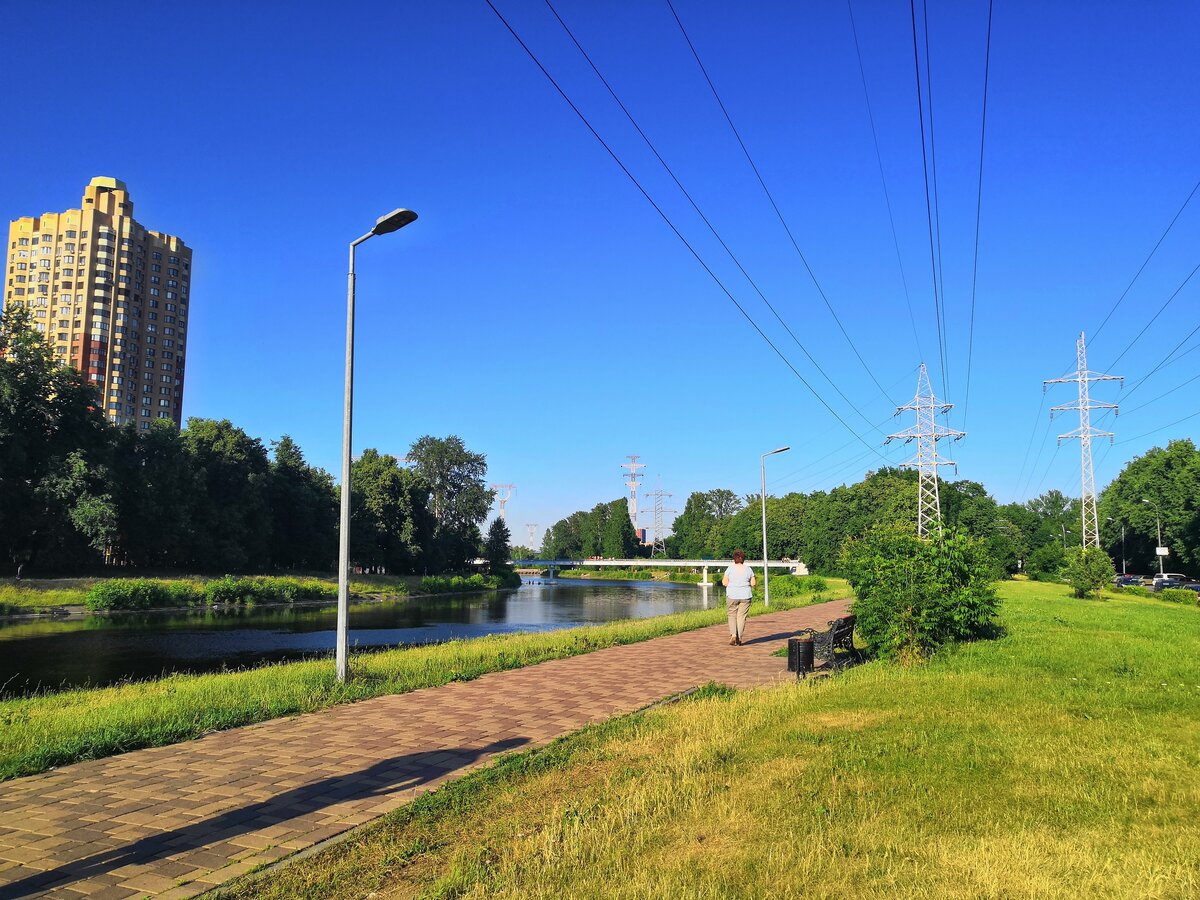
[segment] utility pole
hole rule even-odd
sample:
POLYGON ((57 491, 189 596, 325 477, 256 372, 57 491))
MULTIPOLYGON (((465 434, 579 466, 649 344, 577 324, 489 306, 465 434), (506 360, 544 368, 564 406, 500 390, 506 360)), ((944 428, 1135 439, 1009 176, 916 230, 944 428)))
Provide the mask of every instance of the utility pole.
POLYGON ((1123 377, 1091 372, 1087 367, 1085 335, 1081 332, 1077 341, 1077 369, 1074 376, 1045 380, 1043 390, 1050 384, 1074 382, 1078 387, 1078 400, 1074 403, 1051 407, 1051 419, 1056 411, 1078 411, 1080 423, 1077 429, 1059 436, 1058 442, 1068 439, 1079 439, 1081 448, 1081 476, 1082 490, 1081 507, 1082 529, 1082 547, 1100 547, 1098 518, 1091 446, 1092 437, 1113 437, 1112 433, 1094 429, 1090 423, 1090 413, 1094 410, 1118 409, 1117 405, 1092 401, 1089 396, 1089 386, 1092 382, 1117 380, 1123 382, 1123 377))
POLYGON ((489 487, 496 492, 496 501, 498 505, 498 515, 500 519, 506 520, 506 504, 511 498, 513 492, 516 486, 513 484, 493 484, 489 487), (504 491, 503 496, 500 491, 504 491))
POLYGON ((630 470, 625 477, 625 483, 629 489, 630 495, 628 510, 631 522, 636 532, 638 511, 637 500, 637 494, 638 482, 643 476, 637 471, 646 465, 638 463, 639 455, 627 455, 628 462, 620 466, 630 470))
POLYGON ((927 537, 933 530, 940 534, 942 529, 940 503, 938 467, 944 465, 956 465, 952 460, 938 459, 937 442, 941 440, 960 440, 966 433, 936 424, 936 414, 948 411, 954 405, 946 403, 939 404, 934 396, 925 364, 920 363, 917 392, 911 403, 897 408, 896 415, 906 411, 915 411, 916 423, 913 427, 888 436, 886 442, 902 440, 906 443, 917 441, 917 452, 915 457, 901 464, 902 467, 917 469, 919 475, 917 524, 920 537, 927 537))
POLYGON ((664 508, 663 500, 672 496, 672 493, 662 490, 661 484, 652 492, 648 492, 648 496, 654 498, 654 519, 651 557, 666 556, 665 541, 665 527, 664 520, 665 514, 678 512, 676 510, 664 508))

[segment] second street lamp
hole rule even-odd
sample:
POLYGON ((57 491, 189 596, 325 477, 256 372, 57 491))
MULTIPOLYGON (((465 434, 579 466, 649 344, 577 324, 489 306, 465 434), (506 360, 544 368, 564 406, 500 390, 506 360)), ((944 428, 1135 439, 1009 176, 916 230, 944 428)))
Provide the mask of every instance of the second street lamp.
POLYGON ((761 489, 762 524, 762 548, 764 572, 764 605, 769 607, 769 591, 768 554, 766 511, 765 457, 788 451, 791 446, 785 446, 763 454, 760 457, 761 489))
POLYGON ((370 232, 353 241, 349 246, 349 259, 343 433, 340 503, 338 593, 335 651, 336 675, 338 682, 344 682, 347 676, 348 656, 348 620, 351 462, 355 293, 355 251, 357 246, 373 236, 394 232, 416 220, 418 215, 410 210, 399 208, 379 218, 370 232))
POLYGON ((1164 574, 1164 555, 1161 551, 1164 549, 1163 544, 1161 524, 1161 514, 1159 506, 1157 502, 1153 502, 1144 498, 1140 502, 1154 507, 1156 514, 1157 538, 1156 554, 1159 562, 1160 576, 1164 574))

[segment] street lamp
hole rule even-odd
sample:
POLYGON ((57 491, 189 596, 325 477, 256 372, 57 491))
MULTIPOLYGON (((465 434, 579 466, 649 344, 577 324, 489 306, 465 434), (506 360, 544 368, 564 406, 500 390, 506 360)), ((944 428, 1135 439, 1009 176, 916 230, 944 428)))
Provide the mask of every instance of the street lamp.
POLYGON ((348 651, 348 627, 351 463, 355 289, 355 252, 357 246, 373 236, 394 232, 416 220, 418 215, 410 210, 399 208, 379 218, 371 231, 350 243, 349 256, 343 434, 340 506, 338 597, 336 632, 336 675, 338 682, 345 682, 347 675, 348 651))
POLYGON ((769 585, 767 537, 766 508, 765 457, 788 451, 791 446, 785 446, 761 455, 760 460, 761 484, 762 534, 762 546, 764 569, 764 605, 769 607, 769 585))
POLYGON ((1160 575, 1164 574, 1164 556, 1160 551, 1163 547, 1162 531, 1161 526, 1161 516, 1159 504, 1144 498, 1140 502, 1153 506, 1156 512, 1157 538, 1156 554, 1158 558, 1160 570, 1160 575))
MULTIPOLYGON (((1126 536, 1126 529, 1125 524, 1123 521, 1121 525, 1122 541, 1122 575, 1127 574, 1125 542, 1126 536)), ((1114 522, 1113 517, 1107 517, 1107 521, 1114 522)))

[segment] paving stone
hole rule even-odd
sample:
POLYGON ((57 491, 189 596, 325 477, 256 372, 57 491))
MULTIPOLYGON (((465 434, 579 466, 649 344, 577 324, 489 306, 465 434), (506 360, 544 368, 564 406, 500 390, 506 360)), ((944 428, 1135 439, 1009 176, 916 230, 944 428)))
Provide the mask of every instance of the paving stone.
POLYGON ((453 777, 487 764, 496 754, 539 746, 587 724, 630 712, 712 680, 745 688, 787 678, 785 659, 771 656, 797 628, 818 627, 846 612, 847 600, 751 618, 746 646, 729 648, 724 624, 444 685, 212 734, 194 741, 77 764, 0 785, 0 896, 192 897, 266 862, 305 849, 398 807, 453 777))

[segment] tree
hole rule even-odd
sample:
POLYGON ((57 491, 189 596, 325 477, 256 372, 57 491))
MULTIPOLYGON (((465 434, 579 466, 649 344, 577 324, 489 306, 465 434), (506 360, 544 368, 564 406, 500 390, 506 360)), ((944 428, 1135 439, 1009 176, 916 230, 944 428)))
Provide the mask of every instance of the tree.
POLYGON ((510 569, 510 550, 509 543, 511 535, 504 519, 498 516, 493 521, 488 531, 484 547, 484 557, 488 560, 490 571, 494 574, 510 569))
POLYGON ((28 311, 16 304, 7 304, 0 315, 0 548, 17 568, 56 546, 55 563, 60 569, 85 560, 66 557, 65 549, 73 544, 83 549, 95 540, 100 519, 95 504, 105 492, 96 483, 112 437, 112 429, 102 415, 100 397, 81 373, 58 363, 41 335, 32 327, 28 311), (92 534, 82 536, 76 528, 82 523, 92 534), (57 484, 42 486, 47 477, 57 478, 57 484))
POLYGON ((633 558, 637 544, 637 536, 629 517, 628 502, 624 497, 608 503, 607 518, 603 528, 602 543, 602 555, 606 557, 624 559, 633 558))
POLYGON ((1070 547, 1066 554, 1066 562, 1065 575, 1068 582, 1073 587, 1075 597, 1080 598, 1099 595, 1102 588, 1112 581, 1115 571, 1111 558, 1099 547, 1070 547))
POLYGON ((436 554, 435 566, 440 570, 461 568, 477 551, 480 540, 479 525, 485 518, 496 493, 487 488, 484 479, 487 469, 485 456, 468 450, 457 435, 442 439, 426 435, 414 442, 409 450, 408 459, 426 486, 429 494, 428 506, 433 516, 436 554))
POLYGON ((332 476, 323 470, 307 464, 300 448, 287 434, 272 443, 274 452, 269 471, 267 494, 271 517, 271 560, 275 567, 289 569, 330 569, 337 554, 338 497, 332 476))
POLYGON ((193 563, 205 571, 233 571, 264 568, 269 564, 271 543, 271 519, 267 493, 269 464, 266 451, 261 442, 226 420, 190 418, 182 437, 192 459, 202 491, 194 508, 195 541, 193 545, 193 563))
POLYGON ((386 569, 391 572, 417 572, 425 568, 432 537, 433 525, 425 507, 428 487, 415 472, 401 466, 395 457, 370 447, 353 461, 351 475, 351 557, 359 565, 386 569))

